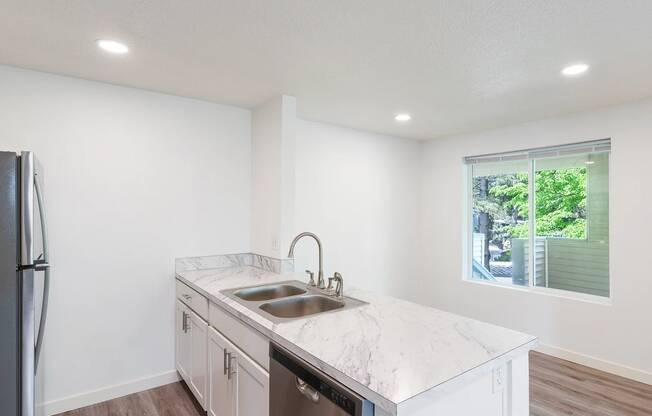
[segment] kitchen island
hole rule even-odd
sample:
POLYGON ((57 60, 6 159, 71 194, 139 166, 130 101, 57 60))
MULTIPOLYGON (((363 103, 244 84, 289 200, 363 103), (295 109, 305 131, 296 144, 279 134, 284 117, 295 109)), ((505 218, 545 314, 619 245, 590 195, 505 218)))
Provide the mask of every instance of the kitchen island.
MULTIPOLYGON (((254 345, 261 339, 274 342, 312 366, 373 403, 376 416, 391 415, 406 416, 429 415, 505 415, 528 416, 528 351, 536 345, 536 337, 428 307, 382 295, 348 287, 344 295, 367 303, 354 308, 312 315, 279 323, 249 309, 225 294, 224 290, 295 280, 306 280, 305 274, 291 272, 292 263, 250 254, 233 255, 178 259, 176 263, 177 294, 187 287, 205 299, 210 306, 206 324, 230 341, 238 340, 242 349, 251 351, 252 362, 265 370, 264 348, 254 345), (256 335, 238 335, 249 331, 256 335), (245 329, 233 329, 242 324, 245 329)), ((209 367, 204 397, 210 415, 211 371, 209 367)), ((182 293, 181 301, 190 295, 182 293)), ((185 327, 185 311, 181 328, 185 327)), ((261 390, 266 382, 260 381, 261 390)))

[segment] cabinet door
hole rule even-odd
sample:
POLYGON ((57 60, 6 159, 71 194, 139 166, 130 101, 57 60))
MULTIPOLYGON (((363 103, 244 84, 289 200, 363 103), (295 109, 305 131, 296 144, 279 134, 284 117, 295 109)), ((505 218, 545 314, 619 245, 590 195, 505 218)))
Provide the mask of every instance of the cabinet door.
POLYGON ((184 304, 177 300, 176 302, 175 321, 176 326, 175 331, 175 357, 176 367, 182 378, 188 383, 190 377, 191 355, 191 349, 190 336, 187 329, 189 317, 187 319, 188 309, 184 304))
POLYGON ((231 377, 235 377, 236 385, 237 416, 269 416, 269 373, 245 354, 237 348, 235 356, 235 362, 232 362, 236 373, 231 377))
POLYGON ((207 335, 208 325, 203 319, 193 312, 189 310, 190 317, 189 321, 189 329, 191 349, 191 354, 190 375, 188 384, 191 390, 195 395, 197 399, 204 409, 206 409, 206 394, 208 382, 207 371, 207 335))
POLYGON ((208 343, 209 388, 208 399, 208 412, 209 416, 235 416, 234 383, 228 377, 228 362, 231 356, 227 354, 233 349, 232 344, 224 337, 213 328, 209 328, 208 343))

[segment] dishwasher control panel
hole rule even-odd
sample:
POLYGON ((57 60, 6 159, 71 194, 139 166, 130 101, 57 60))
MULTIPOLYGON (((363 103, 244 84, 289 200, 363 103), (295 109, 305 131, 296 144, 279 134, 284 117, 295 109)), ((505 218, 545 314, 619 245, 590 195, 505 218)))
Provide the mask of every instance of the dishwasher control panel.
POLYGON ((329 385, 323 382, 320 382, 319 390, 322 395, 330 398, 330 400, 338 406, 342 408, 346 411, 351 415, 355 415, 355 403, 351 399, 340 393, 329 385))

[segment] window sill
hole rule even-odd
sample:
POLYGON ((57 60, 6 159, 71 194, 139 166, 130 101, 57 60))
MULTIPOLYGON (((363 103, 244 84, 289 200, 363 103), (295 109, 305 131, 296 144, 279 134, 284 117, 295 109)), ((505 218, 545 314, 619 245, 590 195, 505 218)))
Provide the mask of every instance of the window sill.
POLYGON ((589 294, 572 292, 563 290, 541 287, 519 286, 487 281, 475 280, 467 278, 462 278, 463 282, 472 284, 502 288, 517 291, 531 293, 539 295, 571 300, 606 306, 613 306, 612 297, 603 297, 589 294))

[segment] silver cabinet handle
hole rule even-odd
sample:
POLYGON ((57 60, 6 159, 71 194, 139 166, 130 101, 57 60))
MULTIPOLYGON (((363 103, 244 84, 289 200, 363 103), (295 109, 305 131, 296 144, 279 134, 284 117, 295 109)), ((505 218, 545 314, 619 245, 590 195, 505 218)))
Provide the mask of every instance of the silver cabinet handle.
POLYGON ((296 387, 298 391, 302 394, 308 399, 314 403, 317 403, 319 400, 319 393, 304 381, 298 377, 296 377, 296 387))
POLYGON ((226 349, 223 349, 223 369, 224 375, 227 375, 228 370, 227 357, 230 354, 228 354, 226 349))
POLYGON ((187 333, 189 329, 188 320, 188 318, 191 316, 184 311, 183 313, 182 326, 184 333, 187 333))
POLYGON ((232 361, 235 360, 236 360, 236 358, 231 352, 227 353, 228 357, 228 366, 227 377, 230 381, 232 375, 236 374, 237 371, 236 370, 232 371, 232 361))

